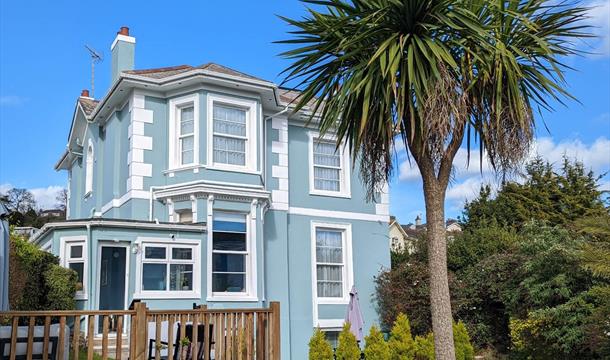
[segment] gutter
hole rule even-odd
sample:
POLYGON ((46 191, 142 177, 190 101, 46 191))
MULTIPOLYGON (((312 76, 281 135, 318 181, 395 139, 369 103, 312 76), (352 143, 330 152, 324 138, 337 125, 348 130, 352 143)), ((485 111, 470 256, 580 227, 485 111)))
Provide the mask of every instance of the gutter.
POLYGON ((208 229, 206 225, 193 225, 173 223, 139 222, 124 221, 107 219, 86 219, 80 220, 48 223, 43 226, 34 236, 30 238, 30 242, 37 244, 40 238, 47 234, 50 230, 60 229, 96 227, 113 227, 139 229, 162 230, 171 230, 197 232, 204 232, 208 229))

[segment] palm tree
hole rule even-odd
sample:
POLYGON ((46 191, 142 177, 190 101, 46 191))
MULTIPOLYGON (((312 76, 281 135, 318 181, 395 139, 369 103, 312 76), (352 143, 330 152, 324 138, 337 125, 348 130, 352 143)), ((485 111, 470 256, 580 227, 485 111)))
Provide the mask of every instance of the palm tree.
POLYGON ((280 42, 291 47, 281 55, 292 61, 285 71, 286 81, 295 84, 302 92, 296 105, 297 109, 313 103, 311 122, 317 123, 321 133, 336 132, 337 146, 344 142, 356 160, 360 161, 361 176, 371 199, 376 197, 392 175, 395 143, 403 142, 411 159, 417 164, 422 177, 427 219, 431 307, 436 359, 454 359, 450 299, 447 276, 444 218, 444 200, 456 153, 464 142, 469 152, 473 139, 497 171, 507 171, 519 164, 528 152, 534 135, 534 111, 540 108, 551 109, 552 102, 571 98, 564 88, 564 73, 569 67, 562 63, 564 57, 579 53, 573 41, 587 36, 587 27, 581 23, 587 9, 570 4, 548 0, 305 0, 309 5, 307 15, 300 19, 283 18, 293 29, 291 38, 280 42))

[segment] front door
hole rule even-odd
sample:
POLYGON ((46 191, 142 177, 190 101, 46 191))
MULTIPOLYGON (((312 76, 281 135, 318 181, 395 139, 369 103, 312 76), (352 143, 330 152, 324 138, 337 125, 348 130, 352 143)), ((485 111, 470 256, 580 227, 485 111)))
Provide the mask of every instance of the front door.
MULTIPOLYGON (((102 246, 101 250, 100 269, 98 282, 99 286, 99 310, 123 310, 125 307, 125 290, 126 260, 127 250, 125 247, 113 246, 102 246)), ((109 322, 109 328, 112 333, 116 330, 116 319, 112 318, 109 322)), ((103 322, 98 320, 98 331, 102 333, 103 322)))

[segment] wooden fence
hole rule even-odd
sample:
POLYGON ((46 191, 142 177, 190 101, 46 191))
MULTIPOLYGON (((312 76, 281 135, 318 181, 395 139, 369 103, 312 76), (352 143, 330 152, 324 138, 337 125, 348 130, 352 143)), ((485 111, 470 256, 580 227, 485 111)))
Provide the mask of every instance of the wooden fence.
POLYGON ((7 359, 14 360, 20 358, 50 360, 61 359, 69 358, 76 360, 85 353, 88 360, 100 357, 104 360, 111 358, 118 359, 126 358, 140 360, 151 359, 160 360, 164 351, 166 358, 179 360, 188 359, 206 360, 231 359, 244 360, 248 359, 265 360, 280 360, 280 303, 271 301, 269 308, 237 309, 208 309, 205 305, 189 310, 149 310, 144 302, 138 302, 130 310, 68 311, 22 311, 0 312, 0 323, 9 323, 5 330, 10 326, 10 336, 3 336, 0 330, 0 360, 7 359), (19 354, 19 346, 25 347, 25 354, 19 354))

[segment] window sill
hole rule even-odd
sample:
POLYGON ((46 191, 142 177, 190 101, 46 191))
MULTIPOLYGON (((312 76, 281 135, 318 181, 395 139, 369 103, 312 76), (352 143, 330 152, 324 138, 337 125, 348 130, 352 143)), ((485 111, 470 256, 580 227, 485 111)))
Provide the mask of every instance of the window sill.
POLYGON ((209 170, 224 171, 243 173, 250 174, 259 175, 262 173, 259 171, 257 171, 247 167, 236 166, 222 165, 218 164, 215 164, 210 166, 205 166, 203 167, 209 170))
POLYGON ((257 302, 259 301, 258 297, 254 296, 244 295, 235 296, 229 295, 214 295, 216 296, 208 297, 207 296, 206 301, 211 302, 257 302))
POLYGON ((317 298, 317 304, 322 305, 348 305, 349 303, 349 298, 317 298))
POLYGON ((88 300, 88 296, 85 294, 77 294, 79 293, 75 294, 74 299, 78 301, 86 301, 88 300))
POLYGON ((170 168, 161 172, 164 174, 170 174, 170 175, 176 172, 180 172, 185 171, 192 170, 197 173, 198 169, 205 167, 204 166, 200 164, 193 164, 191 165, 186 165, 173 168, 170 168))
POLYGON ((335 197, 340 198, 344 198, 351 199, 351 193, 338 192, 334 192, 317 190, 310 189, 310 190, 309 194, 313 196, 335 197))
POLYGON ((135 299, 200 299, 201 297, 200 293, 194 292, 190 292, 175 291, 171 292, 145 292, 135 293, 133 297, 135 299))

